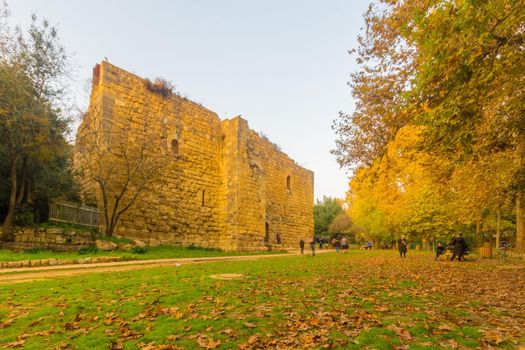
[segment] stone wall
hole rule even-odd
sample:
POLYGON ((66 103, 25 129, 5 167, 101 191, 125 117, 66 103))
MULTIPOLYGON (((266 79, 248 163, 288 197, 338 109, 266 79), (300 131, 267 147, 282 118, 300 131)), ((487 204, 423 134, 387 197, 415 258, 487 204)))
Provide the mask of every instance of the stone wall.
POLYGON ((92 237, 90 232, 59 228, 20 227, 13 228, 14 242, 4 242, 1 247, 5 248, 19 250, 38 247, 42 248, 66 251, 73 250, 77 250, 82 247, 94 244, 92 237))
POLYGON ((313 236, 313 173, 301 167, 269 141, 250 129, 247 122, 241 118, 223 121, 223 132, 225 136, 224 152, 229 156, 224 157, 226 166, 230 169, 225 175, 230 187, 226 192, 230 198, 226 198, 227 231, 231 233, 232 245, 238 249, 245 250, 259 249, 263 247, 284 248, 297 247, 300 239, 307 241, 313 236))
MULTIPOLYGON (((283 239, 277 247, 296 247, 300 238, 313 237, 313 173, 300 167, 272 144, 250 129, 246 121, 240 117, 221 121, 216 113, 175 94, 165 95, 152 91, 146 80, 103 61, 94 71, 93 88, 89 109, 77 133, 77 151, 75 157, 75 166, 87 174, 95 168, 94 161, 82 161, 81 146, 96 143, 90 135, 98 134, 97 149, 106 154, 104 171, 121 161, 122 157, 110 158, 109 149, 122 145, 129 151, 145 139, 165 161, 159 176, 149 183, 134 205, 122 215, 116 234, 125 237, 142 239, 153 245, 163 243, 222 248, 226 250, 249 250, 266 249, 269 244, 275 245, 275 236, 278 232, 283 239), (264 242, 267 228, 271 237, 269 242, 264 242), (291 191, 287 187, 288 175, 293 185, 291 191)), ((82 182, 85 193, 93 193, 102 207, 103 199, 92 177, 84 176, 82 182)), ((106 185, 116 193, 124 179, 122 164, 119 176, 110 178, 106 185)), ((108 196, 110 202, 114 196, 108 196)))

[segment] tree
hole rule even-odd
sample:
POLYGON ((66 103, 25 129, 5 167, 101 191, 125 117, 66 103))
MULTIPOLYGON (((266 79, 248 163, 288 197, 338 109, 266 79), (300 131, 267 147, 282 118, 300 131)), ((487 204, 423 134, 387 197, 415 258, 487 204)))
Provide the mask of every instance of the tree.
MULTIPOLYGON (((501 227, 501 217, 509 215, 512 211, 513 207, 511 191, 511 186, 514 166, 511 152, 507 150, 506 152, 496 152, 488 156, 479 155, 455 167, 450 179, 451 195, 451 209, 457 214, 460 221, 464 223, 476 226, 476 239, 479 244, 482 240, 482 231, 496 226, 496 242, 499 243, 499 236, 501 231, 497 227, 501 227), (491 223, 496 215, 496 224, 491 223)), ((515 229, 515 225, 507 222, 505 226, 515 229)))
POLYGON ((328 232, 334 235, 344 235, 355 234, 352 230, 353 226, 352 220, 346 212, 342 211, 333 219, 328 228, 328 232))
POLYGON ((447 170, 448 163, 435 155, 421 150, 419 146, 422 141, 424 127, 406 126, 398 131, 394 140, 388 143, 385 155, 376 161, 369 167, 361 167, 356 173, 350 184, 347 200, 350 210, 350 215, 356 224, 363 228, 369 239, 388 245, 400 235, 407 235, 410 239, 425 240, 448 237, 457 221, 449 205, 450 200, 446 182, 442 181, 447 170))
POLYGON ((378 174, 377 169, 374 165, 368 168, 363 167, 358 170, 353 178, 350 182, 350 188, 347 194, 346 200, 349 205, 349 214, 355 224, 363 229, 364 233, 363 238, 378 242, 388 235, 388 229, 385 220, 385 213, 381 210, 380 205, 379 186, 377 186, 378 174))
POLYGON ((424 137, 419 147, 449 161, 448 170, 441 182, 446 182, 454 171, 471 162, 482 166, 487 163, 477 161, 497 154, 512 159, 512 167, 503 170, 513 175, 504 189, 500 186, 491 187, 493 197, 507 196, 514 199, 516 213, 517 241, 520 251, 525 252, 525 138, 524 80, 525 60, 523 53, 525 8, 520 2, 509 0, 481 1, 449 1, 417 0, 391 1, 383 0, 371 5, 365 15, 366 31, 359 39, 359 46, 355 51, 361 70, 352 75, 351 88, 357 101, 355 113, 348 115, 342 114, 333 125, 339 137, 334 152, 341 166, 352 168, 369 167, 387 154, 388 146, 402 128, 412 125, 424 126, 424 137))
POLYGON ((316 204, 314 206, 314 233, 316 237, 327 235, 329 226, 337 215, 343 211, 341 205, 336 198, 333 198, 324 196, 322 201, 317 200, 316 204))
POLYGON ((417 85, 412 92, 415 107, 424 111, 415 117, 417 122, 427 126, 430 148, 446 153, 452 158, 475 159, 479 157, 491 157, 495 154, 507 154, 510 149, 515 159, 513 169, 506 168, 513 174, 513 180, 504 191, 511 190, 515 198, 517 234, 517 245, 521 252, 525 252, 525 212, 524 205, 525 183, 523 175, 525 171, 525 81, 523 73, 525 69, 525 59, 523 54, 525 9, 522 4, 516 1, 499 0, 487 2, 446 2, 437 6, 427 5, 426 15, 417 18, 409 35, 418 45, 417 85))
MULTIPOLYGON (((37 17, 33 16, 31 25, 26 34, 17 28, 13 33, 5 29, 0 34, 0 136, 3 141, 0 147, 0 154, 7 162, 9 175, 7 212, 3 223, 2 236, 5 241, 11 239, 11 229, 17 205, 29 197, 29 179, 32 174, 27 170, 38 163, 46 167, 48 162, 65 153, 67 146, 64 135, 67 130, 68 119, 63 116, 60 107, 60 102, 64 89, 61 79, 65 73, 67 65, 67 58, 63 48, 60 44, 56 29, 48 24, 45 20, 39 25, 37 17)), ((8 13, 7 8, 4 4, 1 9, 2 17, 0 21, 5 23, 8 13)))
POLYGON ((148 124, 145 115, 142 128, 134 130, 132 135, 128 130, 121 128, 114 128, 110 125, 111 121, 102 122, 89 113, 84 118, 84 129, 80 129, 77 138, 75 156, 76 166, 81 172, 81 176, 89 189, 87 195, 95 196, 100 204, 103 214, 104 234, 109 237, 113 235, 122 215, 135 204, 140 195, 151 190, 150 186, 152 182, 168 164, 169 156, 163 151, 158 137, 149 134, 148 124))

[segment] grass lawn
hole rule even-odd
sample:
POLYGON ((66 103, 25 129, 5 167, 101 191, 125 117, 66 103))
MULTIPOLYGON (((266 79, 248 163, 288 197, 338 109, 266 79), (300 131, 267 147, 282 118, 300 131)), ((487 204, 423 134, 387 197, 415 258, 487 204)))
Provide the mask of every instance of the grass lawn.
POLYGON ((525 270, 522 262, 483 261, 458 263, 434 262, 431 254, 409 252, 409 258, 401 260, 392 251, 352 251, 345 255, 333 253, 315 256, 279 257, 254 261, 212 263, 104 274, 94 274, 0 286, 0 347, 23 347, 27 349, 182 349, 205 348, 210 349, 253 348, 421 349, 484 348, 515 348, 525 343, 525 270), (224 280, 214 279, 209 276, 224 273, 237 273, 245 275, 242 279, 224 280))
POLYGON ((21 252, 15 252, 3 249, 0 249, 0 261, 9 261, 32 260, 53 258, 60 259, 66 259, 103 256, 116 256, 125 258, 125 260, 144 260, 170 258, 190 258, 205 257, 228 256, 232 256, 256 254, 278 254, 283 252, 269 251, 271 252, 256 252, 252 253, 226 252, 220 250, 200 248, 182 248, 170 246, 160 246, 158 247, 147 248, 146 252, 142 254, 138 254, 130 252, 120 251, 103 251, 99 250, 95 252, 90 252, 85 254, 81 254, 77 252, 56 252, 48 250, 40 250, 21 252))

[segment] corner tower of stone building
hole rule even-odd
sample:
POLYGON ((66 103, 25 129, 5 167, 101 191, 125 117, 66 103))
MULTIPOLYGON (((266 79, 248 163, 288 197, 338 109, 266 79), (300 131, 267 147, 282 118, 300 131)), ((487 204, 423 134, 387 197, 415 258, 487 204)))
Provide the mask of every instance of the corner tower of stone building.
MULTIPOLYGON (((153 244, 197 245, 207 247, 217 247, 227 250, 257 250, 296 247, 300 239, 310 239, 313 235, 313 173, 299 166, 273 144, 249 128, 247 121, 239 117, 221 121, 215 113, 195 103, 174 94, 163 94, 151 88, 147 81, 106 62, 101 63, 94 68, 93 87, 89 109, 77 132, 77 146, 95 142, 90 136, 96 130, 101 131, 103 141, 84 149, 94 150, 119 144, 131 151, 139 138, 147 138, 149 145, 153 146, 164 159, 160 172, 141 194, 135 203, 121 217, 115 234, 124 237, 141 239, 153 244)), ((82 182, 85 191, 93 193, 102 207, 102 200, 96 184, 87 175, 82 182)), ((125 176, 114 176, 108 185, 116 191, 125 176)), ((93 166, 78 160, 74 163, 87 174, 93 166)), ((123 173, 126 169, 112 169, 123 173)))

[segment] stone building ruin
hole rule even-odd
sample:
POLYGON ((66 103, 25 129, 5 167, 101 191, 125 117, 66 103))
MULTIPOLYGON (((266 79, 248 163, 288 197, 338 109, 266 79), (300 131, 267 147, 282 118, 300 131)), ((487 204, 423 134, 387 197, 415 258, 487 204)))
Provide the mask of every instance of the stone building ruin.
MULTIPOLYGON (((77 152, 74 165, 85 173, 93 170, 92 161, 82 161, 82 153, 103 153, 118 145, 128 149, 136 146, 139 137, 148 137, 148 145, 156 149, 155 154, 164 160, 160 172, 140 195, 130 209, 123 213, 115 232, 118 236, 142 240, 151 245, 170 244, 185 246, 191 245, 241 251, 296 248, 300 239, 309 240, 313 237, 313 172, 300 166, 268 140, 249 128, 247 121, 240 117, 222 120, 213 112, 196 103, 172 93, 166 94, 153 88, 150 82, 104 61, 94 68, 92 92, 89 109, 77 131, 77 152), (88 144, 91 148, 79 148, 88 144), (91 135, 97 134, 96 142, 91 135)), ((85 193, 92 193, 100 208, 103 204, 100 192, 90 178, 84 175, 82 185, 85 193)), ((124 169, 118 169, 122 173, 108 181, 107 188, 117 188, 124 177, 124 169)), ((107 168, 116 161, 106 159, 103 166, 107 168)))

